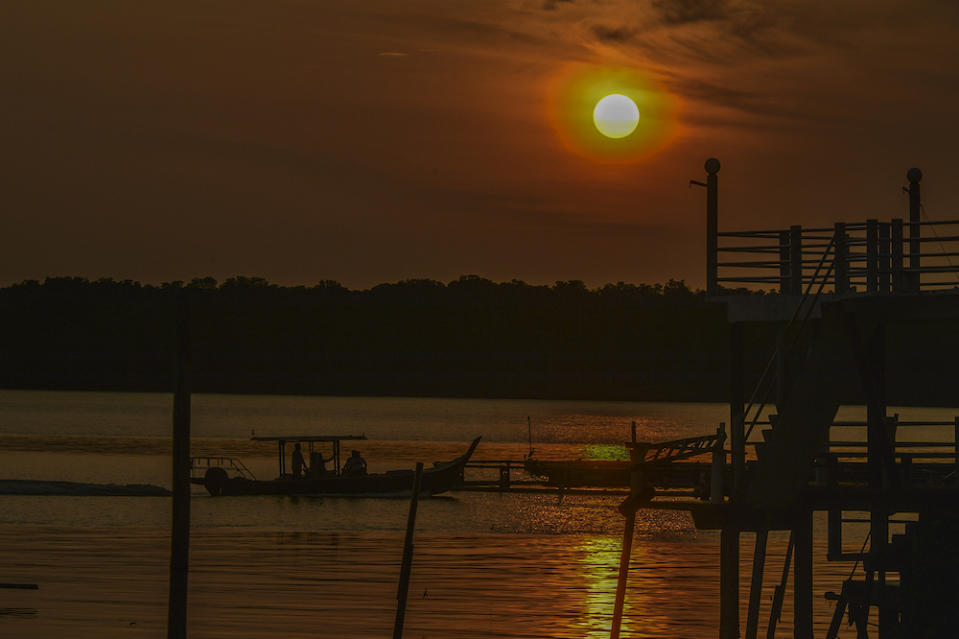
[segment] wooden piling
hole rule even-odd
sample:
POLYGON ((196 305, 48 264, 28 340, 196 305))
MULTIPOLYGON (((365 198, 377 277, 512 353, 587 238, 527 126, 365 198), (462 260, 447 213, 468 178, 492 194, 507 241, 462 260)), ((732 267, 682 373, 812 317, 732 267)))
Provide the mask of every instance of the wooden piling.
POLYGON ((631 496, 627 510, 623 513, 625 518, 616 594, 615 593, 613 616, 611 624, 610 639, 619 639, 621 629, 632 544, 635 530, 635 515, 638 504, 638 500, 643 488, 643 473, 637 465, 643 458, 637 447, 631 447, 630 452, 631 469, 630 478, 631 496))
POLYGON ((186 635, 190 526, 190 433, 191 411, 190 379, 191 357, 189 302, 186 291, 182 290, 178 294, 176 308, 176 375, 173 414, 172 479, 172 522, 168 614, 168 639, 184 639, 186 635))
POLYGON ((783 570, 781 576, 780 583, 775 587, 773 599, 770 610, 769 623, 768 623, 766 639, 775 639, 775 633, 777 624, 780 620, 782 607, 784 601, 786 585, 788 581, 789 571, 792 561, 792 556, 795 543, 795 535, 791 532, 785 555, 783 570))
POLYGON ((720 549, 720 639, 739 639, 739 549, 740 531, 733 526, 726 526, 721 530, 720 549))
POLYGON ((798 519, 793 530, 795 551, 794 574, 794 639, 813 639, 813 542, 812 511, 807 509, 798 519))
POLYGON ((745 639, 757 639, 759 613, 762 589, 768 532, 765 528, 760 528, 756 533, 748 609, 745 634, 745 639))
POLYGON ((409 583, 414 546, 413 540, 418 502, 418 496, 422 486, 423 462, 417 462, 415 472, 408 517, 397 597, 398 601, 393 635, 394 639, 402 639, 409 583))

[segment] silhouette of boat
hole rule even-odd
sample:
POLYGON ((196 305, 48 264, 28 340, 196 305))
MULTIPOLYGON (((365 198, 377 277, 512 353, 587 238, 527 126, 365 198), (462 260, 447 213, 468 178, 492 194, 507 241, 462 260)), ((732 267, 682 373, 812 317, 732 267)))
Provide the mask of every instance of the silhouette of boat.
POLYGON ((629 486, 630 480, 630 463, 626 461, 605 460, 545 461, 529 457, 524 464, 525 470, 531 475, 545 478, 547 485, 563 487, 622 487, 629 486))
MULTIPOLYGON (((369 497, 410 496, 413 487, 414 471, 410 469, 393 470, 383 473, 343 474, 340 464, 340 441, 365 440, 365 435, 332 436, 251 437, 255 441, 277 442, 279 477, 271 480, 258 480, 240 460, 227 457, 192 457, 191 482, 205 487, 211 496, 271 495, 365 496, 369 497), (285 447, 287 443, 307 444, 310 464, 305 476, 297 477, 287 471, 285 447), (322 453, 313 450, 316 443, 331 443, 333 448, 333 470, 323 473, 322 453)), ((464 468, 475 450, 481 438, 477 436, 464 454, 450 461, 438 462, 423 471, 420 496, 430 496, 447 491, 461 482, 464 468)))

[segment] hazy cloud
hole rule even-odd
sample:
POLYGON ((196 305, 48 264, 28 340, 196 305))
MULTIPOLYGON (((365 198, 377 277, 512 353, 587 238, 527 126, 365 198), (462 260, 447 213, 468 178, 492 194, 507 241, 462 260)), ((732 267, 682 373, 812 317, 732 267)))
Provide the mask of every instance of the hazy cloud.
POLYGON ((597 39, 604 42, 626 42, 632 39, 636 34, 636 30, 632 28, 625 26, 612 27, 604 25, 595 25, 592 29, 597 39))
POLYGON ((652 7, 658 11, 663 22, 670 25, 677 25, 708 21, 725 20, 728 16, 727 0, 653 0, 652 7))

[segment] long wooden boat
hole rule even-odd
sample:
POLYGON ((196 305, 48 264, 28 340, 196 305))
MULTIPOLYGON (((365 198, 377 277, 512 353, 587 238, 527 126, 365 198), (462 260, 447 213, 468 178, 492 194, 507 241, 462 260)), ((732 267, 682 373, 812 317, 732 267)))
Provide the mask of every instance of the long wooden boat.
MULTIPOLYGON (((343 474, 340 468, 340 441, 366 438, 362 436, 291 436, 287 437, 253 437, 257 441, 273 441, 277 443, 280 474, 275 480, 257 480, 240 460, 224 457, 194 457, 191 474, 191 482, 204 486, 211 496, 268 495, 363 496, 371 497, 409 496, 413 490, 414 473, 412 469, 392 470, 384 473, 362 474, 343 474), (324 473, 314 472, 298 478, 286 471, 286 443, 308 443, 312 468, 319 467, 313 446, 317 443, 332 443, 334 470, 324 473)), ((449 490, 461 482, 464 468, 475 450, 481 438, 477 436, 464 454, 450 461, 438 462, 423 471, 420 496, 435 495, 449 490)))
MULTIPOLYGON (((654 443, 650 442, 632 442, 625 445, 635 450, 634 457, 642 463, 646 479, 660 485, 678 487, 700 487, 705 481, 703 475, 708 467, 702 464, 688 463, 673 463, 701 455, 721 451, 725 438, 725 433, 719 430, 714 434, 654 443)), ((626 487, 630 486, 631 462, 616 460, 539 460, 531 455, 525 462, 525 470, 532 475, 545 478, 547 485, 561 487, 626 487)))
POLYGON ((625 487, 630 485, 630 465, 629 461, 603 460, 580 460, 562 461, 538 460, 534 458, 528 458, 525 462, 525 470, 531 475, 545 478, 548 486, 569 487, 625 487))

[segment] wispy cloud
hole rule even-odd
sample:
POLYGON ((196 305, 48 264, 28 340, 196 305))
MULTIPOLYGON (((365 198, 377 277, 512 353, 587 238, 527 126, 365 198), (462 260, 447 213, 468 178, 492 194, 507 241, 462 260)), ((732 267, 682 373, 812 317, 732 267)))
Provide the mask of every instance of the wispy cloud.
POLYGON ((409 55, 405 52, 393 51, 384 51, 378 53, 379 56, 384 57, 406 57, 409 55))

